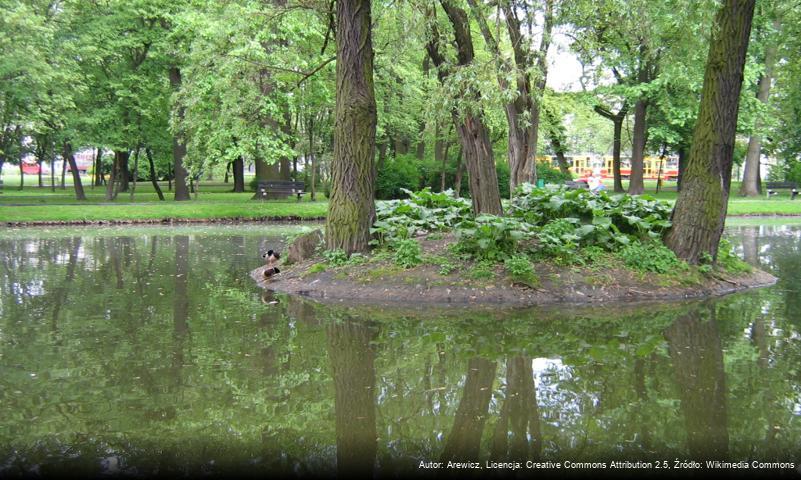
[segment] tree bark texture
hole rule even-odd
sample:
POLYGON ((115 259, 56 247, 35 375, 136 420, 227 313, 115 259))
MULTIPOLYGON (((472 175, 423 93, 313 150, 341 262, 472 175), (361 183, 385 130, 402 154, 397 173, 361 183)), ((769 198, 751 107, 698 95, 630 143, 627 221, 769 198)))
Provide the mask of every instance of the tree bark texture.
MULTIPOLYGON (((187 184, 187 179, 188 173, 184 165, 184 159, 186 155, 186 149, 185 140, 178 135, 173 135, 173 148, 174 178, 175 182, 174 201, 183 201, 190 200, 190 193, 187 184)), ((180 88, 182 82, 180 70, 177 66, 172 66, 169 70, 170 85, 176 90, 180 88)), ((182 107, 179 107, 178 115, 182 120, 184 113, 182 107)))
POLYGON ((463 390, 462 396, 454 418, 454 423, 441 456, 441 461, 452 460, 456 461, 477 460, 479 455, 481 437, 488 414, 488 410, 496 368, 496 363, 479 357, 473 357, 468 362, 468 371, 463 390))
MULTIPOLYGON (((488 130, 483 121, 481 113, 477 114, 463 112, 461 116, 455 109, 452 113, 462 149, 463 160, 467 168, 474 214, 485 214, 503 215, 495 165, 488 130)), ((460 67, 471 65, 474 58, 474 51, 470 28, 469 19, 465 11, 447 0, 440 1, 453 27, 457 48, 457 60, 460 67)), ((438 77, 442 83, 453 70, 446 67, 446 61, 440 50, 439 34, 435 22, 431 21, 430 26, 432 31, 427 46, 428 53, 438 70, 438 77)))
POLYGON ((686 170, 682 178, 682 189, 677 199, 672 215, 673 225, 666 234, 665 243, 681 258, 691 263, 698 263, 704 253, 716 258, 726 214, 731 180, 732 160, 743 72, 755 4, 755 0, 726 0, 717 14, 706 67, 700 110, 694 132, 686 170))
POLYGON ((63 145, 63 161, 69 163, 73 180, 73 184, 77 201, 78 200, 86 200, 86 198, 80 176, 71 145, 69 141, 65 141, 63 145))
POLYGON ((326 240, 328 249, 341 249, 348 253, 367 251, 370 237, 370 228, 375 218, 375 144, 377 113, 373 79, 373 54, 371 28, 371 9, 370 0, 338 0, 337 5, 337 30, 336 103, 333 158, 331 164, 331 194, 326 225, 326 240))
MULTIPOLYGON (((760 164, 762 137, 758 132, 761 126, 759 121, 755 126, 756 132, 750 136, 747 153, 745 158, 743 179, 739 193, 742 196, 759 196, 761 193, 760 164)), ((766 46, 765 59, 764 58, 765 71, 759 81, 757 97, 758 101, 764 105, 768 102, 773 76, 773 71, 778 45, 774 42, 766 46)), ((781 26, 777 18, 773 23, 774 29, 778 30, 781 26)))
POLYGON ((332 370, 335 390, 335 412, 337 456, 337 470, 339 478, 372 478, 376 458, 377 446, 375 378, 375 355, 371 342, 375 335, 375 330, 366 325, 349 321, 330 323, 326 328, 328 343, 328 352, 332 370))
POLYGON ((681 410, 684 416, 687 432, 688 448, 691 458, 699 460, 727 458, 729 440, 725 377, 721 342, 713 306, 705 306, 678 318, 665 332, 681 402, 681 410))

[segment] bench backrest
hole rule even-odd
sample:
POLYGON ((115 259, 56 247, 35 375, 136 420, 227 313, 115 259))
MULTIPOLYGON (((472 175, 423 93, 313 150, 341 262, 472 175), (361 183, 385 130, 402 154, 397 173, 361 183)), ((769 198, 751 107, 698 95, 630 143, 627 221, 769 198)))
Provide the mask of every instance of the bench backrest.
POLYGON ((587 182, 573 181, 567 181, 564 183, 568 188, 577 189, 589 189, 589 186, 587 182))
POLYGON ((797 188, 797 183, 795 182, 766 182, 766 188, 771 189, 797 188))
POLYGON ((305 187, 305 182, 301 181, 272 180, 271 180, 266 181, 258 181, 258 188, 259 190, 263 189, 267 190, 294 191, 303 191, 305 187))

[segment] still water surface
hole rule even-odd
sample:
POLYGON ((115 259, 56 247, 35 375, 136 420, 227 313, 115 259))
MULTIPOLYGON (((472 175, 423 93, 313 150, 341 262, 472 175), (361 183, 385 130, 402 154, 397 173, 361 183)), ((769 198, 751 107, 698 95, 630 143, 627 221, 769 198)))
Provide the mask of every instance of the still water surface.
POLYGON ((240 226, 101 229, 15 229, 0 234, 0 476, 64 474, 184 475, 246 473, 307 473, 420 474, 419 462, 455 459, 569 461, 718 459, 798 462, 801 449, 801 225, 732 226, 727 233, 744 259, 779 276, 778 285, 710 301, 629 308, 493 311, 321 307, 300 299, 261 293, 247 276, 266 248, 280 248, 297 227, 240 226))

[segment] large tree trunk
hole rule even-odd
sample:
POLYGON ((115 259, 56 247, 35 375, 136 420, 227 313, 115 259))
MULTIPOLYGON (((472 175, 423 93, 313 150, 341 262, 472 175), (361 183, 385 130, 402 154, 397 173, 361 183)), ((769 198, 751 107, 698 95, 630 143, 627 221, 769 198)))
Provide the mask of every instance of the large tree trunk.
MULTIPOLYGON (((178 135, 173 135, 173 148, 174 178, 175 182, 174 201, 183 201, 190 200, 190 193, 187 184, 187 178, 188 174, 184 164, 184 158, 186 154, 186 149, 185 140, 178 135)), ((172 66, 169 70, 169 77, 171 86, 176 90, 180 88, 182 80, 180 71, 178 67, 172 66)), ((178 108, 178 115, 179 121, 183 119, 184 112, 182 107, 178 108)))
POLYGON ((244 178, 244 159, 240 156, 232 162, 232 170, 234 181, 234 185, 233 192, 238 192, 240 193, 245 191, 244 178))
POLYGON ((644 193, 644 165, 645 149, 647 141, 647 113, 648 101, 645 99, 640 99, 635 103, 634 118, 634 123, 632 135, 632 143, 631 172, 629 182, 628 193, 632 195, 639 195, 644 193))
POLYGON ((78 200, 86 200, 86 198, 77 165, 73 154, 72 147, 69 141, 65 141, 63 147, 63 153, 64 163, 69 162, 72 175, 76 198, 78 200))
POLYGON ((726 214, 731 178, 732 160, 744 66, 754 9, 755 0, 726 0, 716 17, 706 68, 700 110, 694 132, 687 168, 682 179, 682 190, 677 199, 672 215, 673 225, 666 234, 665 243, 681 258, 691 263, 698 263, 704 253, 716 258, 726 214))
MULTIPOLYGON (((756 132, 750 136, 744 167, 744 175, 739 194, 743 196, 758 196, 761 194, 760 169, 760 164, 762 137, 759 131, 761 125, 759 122, 755 125, 756 132)), ((775 59, 777 51, 777 45, 774 41, 766 47, 765 58, 764 62, 765 66, 765 71, 759 82, 757 97, 758 101, 763 104, 767 104, 770 92, 771 84, 773 77, 773 71, 775 59)), ((774 29, 778 30, 781 24, 777 18, 773 23, 774 29)))
POLYGON ((373 53, 371 33, 371 9, 370 0, 337 0, 337 27, 336 110, 334 152, 331 168, 331 194, 326 225, 326 241, 328 249, 341 249, 348 253, 367 251, 370 237, 370 228, 375 218, 375 139, 377 116, 373 80, 373 53))
POLYGON ((337 470, 339 478, 372 478, 376 459, 377 447, 375 376, 375 354, 371 343, 376 333, 373 329, 366 325, 350 321, 340 322, 332 322, 326 329, 329 356, 332 369, 335 392, 335 410, 337 458, 337 470))
MULTIPOLYGON (((462 149, 463 160, 468 170, 471 197, 475 214, 485 213, 489 214, 502 215, 502 209, 494 160, 488 131, 483 122, 481 113, 475 115, 469 112, 458 112, 454 109, 453 116, 462 149)), ((453 27, 457 48, 458 65, 467 66, 473 63, 474 51, 468 16, 465 11, 447 0, 440 1, 453 27)), ((436 24, 432 22, 430 26, 432 30, 427 47, 428 52, 438 71, 438 76, 442 83, 451 72, 446 64, 445 58, 440 50, 439 34, 436 24)))
POLYGON ((499 215, 503 214, 500 197, 497 177, 488 130, 480 118, 467 114, 459 121, 458 117, 453 118, 455 122, 459 122, 457 126, 457 132, 463 148, 463 161, 467 168, 473 210, 475 214, 488 214, 499 215))
POLYGON ((164 201, 165 199, 161 189, 158 183, 158 179, 153 158, 152 151, 149 147, 145 149, 146 155, 148 159, 150 176, 152 184, 158 196, 160 201, 164 201))

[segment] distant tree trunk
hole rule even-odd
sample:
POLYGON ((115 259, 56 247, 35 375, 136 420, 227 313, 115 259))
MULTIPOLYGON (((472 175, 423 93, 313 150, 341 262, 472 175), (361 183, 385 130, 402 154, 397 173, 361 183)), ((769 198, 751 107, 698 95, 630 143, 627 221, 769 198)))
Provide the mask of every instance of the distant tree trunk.
POLYGON ((115 188, 115 184, 117 180, 118 174, 117 172, 118 168, 118 159, 119 153, 115 150, 113 158, 108 180, 106 186, 105 200, 110 201, 114 199, 116 195, 115 188))
POLYGON ((241 193, 245 191, 244 176, 244 160, 240 155, 237 159, 232 162, 232 168, 234 180, 234 185, 233 192, 241 193))
POLYGON ((128 192, 131 179, 129 168, 129 164, 130 152, 126 152, 124 156, 119 158, 120 164, 118 167, 118 192, 128 192))
POLYGON ((639 195, 644 193, 644 165, 645 149, 647 141, 647 114, 648 100, 644 99, 640 99, 635 103, 634 118, 634 124, 632 137, 631 175, 630 173, 628 193, 632 195, 639 195))
POLYGON ((229 179, 231 168, 233 162, 229 162, 226 164, 226 168, 224 176, 224 182, 222 183, 226 184, 229 183, 229 179))
POLYGON ((373 478, 377 450, 375 354, 371 343, 377 333, 367 325, 349 321, 340 323, 332 322, 326 329, 327 343, 335 391, 335 411, 337 458, 337 470, 339 478, 373 478))
POLYGON ((102 162, 102 147, 97 147, 97 150, 94 162, 94 175, 93 186, 102 186, 104 177, 102 169, 103 169, 102 162))
MULTIPOLYGON (((503 214, 495 165, 489 134, 480 113, 476 115, 470 112, 459 112, 454 110, 452 114, 462 149, 463 156, 468 172, 471 198, 475 215, 483 213, 499 215, 503 214)), ((473 63, 474 51, 468 16, 464 10, 447 0, 440 0, 453 28, 457 47, 458 65, 467 66, 473 63)), ((435 22, 430 22, 431 33, 427 46, 428 53, 438 70, 439 79, 442 83, 451 72, 440 50, 440 36, 435 22)))
POLYGON ((496 363, 479 357, 475 357, 468 360, 468 370, 461 398, 454 419, 452 428, 447 438, 440 461, 476 461, 479 457, 481 439, 485 423, 487 419, 489 403, 492 395, 492 389, 496 368, 496 363))
POLYGON ((726 215, 730 186, 734 143, 745 60, 755 4, 755 0, 726 0, 716 16, 705 73, 701 104, 694 132, 686 171, 682 180, 682 188, 672 213, 672 226, 666 234, 665 243, 681 258, 691 263, 698 263, 704 253, 716 258, 726 215))
POLYGON ((51 149, 49 158, 50 164, 50 183, 51 191, 54 192, 56 187, 55 180, 55 150, 51 149))
POLYGON ((373 54, 371 28, 371 9, 370 0, 337 0, 337 23, 336 110, 334 152, 331 168, 331 189, 325 235, 328 249, 339 249, 349 253, 367 251, 370 237, 370 228, 375 218, 375 159, 376 105, 373 81, 373 54))
POLYGON ((622 125, 628 112, 628 104, 625 102, 617 113, 613 113, 610 109, 597 105, 594 107, 594 111, 604 117, 612 121, 614 130, 613 143, 613 166, 614 192, 621 193, 625 191, 622 185, 622 179, 620 171, 621 165, 621 152, 622 130, 622 125))
POLYGON ((66 189, 66 177, 67 163, 68 163, 67 159, 62 156, 62 167, 61 172, 60 187, 62 190, 66 189))
POLYGON ((153 158, 152 151, 148 146, 145 150, 148 159, 150 176, 152 184, 158 196, 160 201, 164 201, 165 199, 161 189, 158 183, 158 179, 155 167, 153 158))
MULTIPOLYGON (((762 138, 759 130, 762 125, 758 122, 755 126, 756 132, 750 136, 747 153, 745 161, 743 179, 739 193, 742 196, 757 196, 761 195, 760 162, 762 138)), ((777 51, 777 43, 773 42, 766 47, 764 63, 765 67, 765 72, 761 77, 759 83, 757 97, 758 101, 764 105, 768 102, 773 75, 774 64, 777 51)), ((773 29, 779 30, 781 26, 779 19, 773 20, 773 29)))
POLYGON ((677 192, 681 192, 682 186, 684 173, 686 169, 687 157, 687 150, 685 146, 680 146, 678 150, 678 164, 677 187, 677 192))
POLYGON ((139 158, 141 147, 137 146, 134 152, 134 166, 132 174, 132 183, 130 193, 130 201, 133 202, 134 200, 135 191, 138 177, 138 168, 139 158))
POLYGON ((383 142, 379 144, 377 144, 378 156, 377 171, 382 171, 387 156, 388 144, 387 142, 383 142))
POLYGON ((24 188, 24 177, 25 175, 23 169, 23 163, 21 159, 20 158, 19 164, 20 178, 20 182, 19 189, 21 192, 24 188))
POLYGON ((86 200, 86 198, 77 165, 73 154, 72 147, 69 141, 64 141, 63 148, 63 155, 64 163, 70 162, 69 163, 72 175, 74 188, 76 197, 76 200, 86 200))
POLYGON ((455 174, 454 183, 454 191, 456 197, 460 197, 464 167, 463 154, 462 156, 463 149, 460 147, 459 153, 457 157, 457 166, 455 174))
MULTIPOLYGON (((190 193, 188 189, 186 180, 188 175, 183 162, 186 154, 186 149, 185 140, 177 135, 173 135, 173 157, 175 185, 174 201, 183 201, 190 200, 190 193)), ((181 86, 182 80, 180 71, 178 67, 172 66, 169 70, 169 75, 170 83, 174 90, 178 90, 181 86)), ((178 113, 178 118, 183 119, 184 113, 183 108, 179 106, 178 113)))
POLYGON ((543 112, 549 128, 548 133, 550 140, 551 147, 557 160, 558 167, 563 175, 570 175, 569 166, 565 156, 566 150, 564 129, 560 121, 556 117, 555 113, 550 108, 544 107, 543 112))

